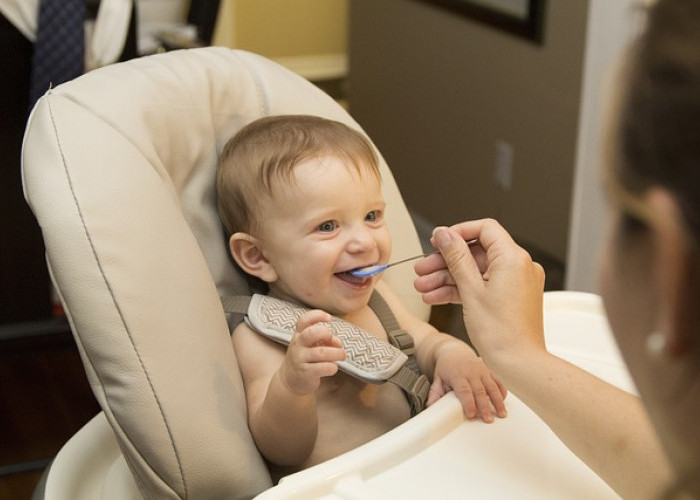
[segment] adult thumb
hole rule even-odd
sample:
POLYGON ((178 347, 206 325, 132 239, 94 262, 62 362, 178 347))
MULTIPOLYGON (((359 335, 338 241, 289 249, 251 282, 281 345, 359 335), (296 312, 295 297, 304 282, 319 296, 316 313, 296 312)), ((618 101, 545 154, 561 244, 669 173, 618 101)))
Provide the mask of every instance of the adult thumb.
POLYGON ((478 273, 478 268, 467 243, 459 234, 446 227, 436 227, 433 233, 433 244, 440 252, 456 284, 458 289, 465 287, 475 271, 478 273))

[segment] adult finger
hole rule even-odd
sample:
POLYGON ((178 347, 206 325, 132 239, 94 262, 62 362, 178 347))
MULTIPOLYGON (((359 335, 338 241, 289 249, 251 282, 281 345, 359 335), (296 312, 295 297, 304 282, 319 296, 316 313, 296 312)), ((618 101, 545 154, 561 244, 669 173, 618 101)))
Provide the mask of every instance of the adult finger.
POLYGON ((463 288, 469 288, 483 284, 482 274, 478 267, 464 238, 458 233, 445 227, 437 227, 433 233, 433 240, 436 247, 440 252, 459 291, 461 297, 463 288))
POLYGON ((417 261, 414 265, 415 272, 420 276, 429 275, 440 272, 441 270, 445 270, 447 267, 442 256, 438 253, 433 253, 417 261))
POLYGON ((414 281, 414 288, 422 295, 423 301, 430 305, 453 303, 461 303, 458 290, 451 275, 447 269, 443 269, 424 276, 418 276, 414 281))

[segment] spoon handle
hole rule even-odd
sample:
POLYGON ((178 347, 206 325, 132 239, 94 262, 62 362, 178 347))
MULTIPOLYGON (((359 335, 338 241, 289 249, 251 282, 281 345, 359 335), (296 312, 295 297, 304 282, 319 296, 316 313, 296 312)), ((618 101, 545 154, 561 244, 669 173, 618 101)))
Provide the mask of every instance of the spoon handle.
MULTIPOLYGON (((436 249, 435 251, 427 253, 421 254, 411 257, 407 258, 387 264, 386 263, 386 268, 399 264, 420 258, 439 253, 436 249)), ((472 245, 478 242, 478 239, 474 239, 466 241, 467 245, 472 245)))
MULTIPOLYGON (((354 276, 363 278, 373 276, 382 272, 388 268, 402 263, 431 255, 439 252, 435 251, 429 253, 421 254, 387 264, 367 266, 367 267, 355 269, 349 272, 354 276)), ((466 242, 470 246, 478 241, 474 239, 466 242)))

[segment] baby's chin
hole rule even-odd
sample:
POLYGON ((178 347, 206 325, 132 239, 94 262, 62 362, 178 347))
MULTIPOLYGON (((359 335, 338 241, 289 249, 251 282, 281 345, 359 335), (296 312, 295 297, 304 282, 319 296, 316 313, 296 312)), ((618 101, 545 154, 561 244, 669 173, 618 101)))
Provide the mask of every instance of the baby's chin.
POLYGON ((374 287, 374 278, 357 278, 346 272, 333 274, 336 283, 323 293, 305 293, 301 291, 295 294, 288 290, 280 289, 271 284, 268 295, 283 300, 311 309, 318 309, 340 318, 358 311, 367 305, 374 287))
POLYGON ((329 295, 319 299, 318 301, 310 301, 306 306, 315 309, 320 309, 332 315, 343 319, 357 312, 368 305, 373 288, 368 288, 359 293, 353 292, 350 296, 346 293, 335 296, 329 295))

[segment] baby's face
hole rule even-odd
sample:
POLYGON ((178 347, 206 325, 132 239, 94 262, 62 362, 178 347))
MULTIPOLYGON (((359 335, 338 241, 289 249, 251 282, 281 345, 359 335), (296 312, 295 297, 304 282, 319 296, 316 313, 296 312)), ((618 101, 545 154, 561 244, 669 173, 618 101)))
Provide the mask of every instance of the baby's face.
POLYGON ((290 186, 276 189, 275 199, 266 202, 260 220, 262 228, 259 237, 265 255, 275 269, 278 279, 270 284, 270 293, 278 297, 301 302, 340 316, 359 309, 367 303, 378 277, 356 278, 347 272, 355 268, 386 263, 391 253, 391 240, 384 216, 385 205, 379 180, 368 171, 361 174, 338 158, 327 156, 310 159, 295 166, 293 172, 294 181, 290 186))

